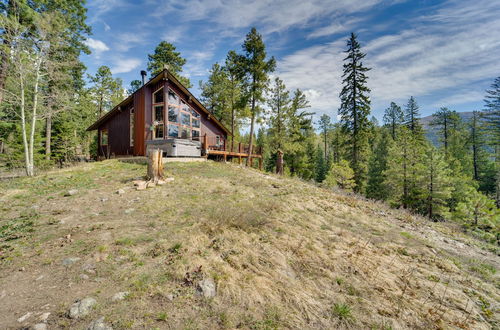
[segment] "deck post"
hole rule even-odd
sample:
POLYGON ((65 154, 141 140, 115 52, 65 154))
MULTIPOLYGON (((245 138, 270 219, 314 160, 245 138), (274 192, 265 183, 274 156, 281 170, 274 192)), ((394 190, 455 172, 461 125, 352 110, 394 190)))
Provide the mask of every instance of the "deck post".
POLYGON ((238 147, 238 152, 241 153, 241 142, 239 142, 238 147))
POLYGON ((242 158, 240 154, 239 159, 239 165, 243 164, 242 163, 242 158))
POLYGON ((208 146, 207 139, 207 135, 205 132, 205 135, 203 137, 203 148, 205 151, 205 155, 208 155, 208 146))
POLYGON ((259 170, 263 171, 262 170, 262 158, 259 158, 259 170))

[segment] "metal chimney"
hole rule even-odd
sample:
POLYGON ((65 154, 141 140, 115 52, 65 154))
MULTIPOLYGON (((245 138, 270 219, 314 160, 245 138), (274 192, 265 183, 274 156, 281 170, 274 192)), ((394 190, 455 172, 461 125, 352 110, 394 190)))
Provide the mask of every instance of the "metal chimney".
POLYGON ((147 74, 148 73, 144 70, 141 70, 140 73, 142 77, 142 85, 146 84, 145 83, 145 78, 147 74))

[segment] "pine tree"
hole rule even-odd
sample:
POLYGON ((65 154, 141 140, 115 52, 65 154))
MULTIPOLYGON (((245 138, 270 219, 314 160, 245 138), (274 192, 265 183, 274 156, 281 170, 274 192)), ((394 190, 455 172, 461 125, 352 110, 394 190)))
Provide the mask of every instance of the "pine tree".
POLYGON ((366 72, 371 70, 363 65, 362 60, 367 54, 362 53, 356 34, 352 33, 347 42, 347 56, 344 60, 342 80, 343 87, 340 94, 341 104, 339 111, 343 128, 348 133, 350 148, 349 158, 351 166, 355 173, 356 191, 362 191, 366 173, 366 168, 367 148, 368 144, 367 137, 367 132, 369 124, 368 117, 370 113, 370 102, 369 95, 370 89, 366 86, 367 82, 366 72))
POLYGON ((417 140, 408 128, 403 127, 400 133, 397 137, 394 143, 390 146, 388 156, 387 170, 383 172, 385 176, 385 183, 389 189, 390 194, 389 199, 394 206, 402 206, 403 208, 418 209, 421 197, 421 188, 422 168, 421 164, 423 157, 423 147, 421 143, 417 143, 417 140))
MULTIPOLYGON (((268 84, 268 74, 274 71, 276 64, 274 57, 267 59, 265 47, 262 37, 254 27, 247 35, 242 47, 244 54, 237 59, 242 68, 242 74, 241 79, 245 89, 245 99, 248 100, 250 109, 250 127, 249 148, 252 149, 253 145, 253 139, 255 123, 261 112, 260 104, 264 101, 263 93, 268 84)), ((247 166, 250 165, 251 158, 247 157, 247 166)))
POLYGON ((431 123, 432 126, 438 127, 439 133, 441 136, 441 140, 443 144, 446 156, 448 154, 448 147, 452 133, 452 132, 456 130, 460 120, 460 118, 456 112, 449 109, 445 107, 443 107, 433 114, 434 119, 431 123))
POLYGON ((350 167, 348 161, 342 160, 338 163, 333 163, 329 169, 326 176, 324 182, 327 187, 338 187, 342 189, 349 191, 355 189, 354 172, 350 167))
POLYGON ((496 175, 495 194, 496 204, 500 209, 500 77, 497 77, 492 84, 490 89, 486 91, 485 102, 485 110, 483 117, 487 127, 489 139, 488 144, 492 146, 495 152, 495 169, 496 175))
POLYGON ((227 78, 227 74, 224 67, 215 62, 210 70, 207 82, 200 81, 199 83, 201 92, 201 100, 210 112, 220 121, 225 125, 229 124, 231 115, 229 107, 226 86, 227 78))
POLYGON ((229 51, 226 58, 224 67, 226 72, 226 95, 229 100, 228 101, 230 116, 231 144, 231 149, 233 149, 235 136, 239 126, 239 122, 241 118, 245 117, 245 109, 246 109, 242 93, 242 83, 240 79, 242 68, 240 65, 237 53, 233 51, 229 51))
POLYGON ((316 182, 320 183, 324 181, 326 177, 327 172, 326 163, 323 152, 320 147, 316 147, 316 155, 315 178, 316 182))
POLYGON ((147 70, 150 72, 152 77, 163 71, 166 65, 168 66, 168 70, 187 88, 191 88, 192 86, 188 78, 181 76, 182 70, 183 72, 183 67, 186 63, 186 59, 181 56, 180 52, 176 51, 176 47, 172 44, 166 41, 161 41, 156 47, 153 54, 148 54, 148 59, 147 70))
POLYGON ((366 197, 381 200, 385 200, 388 198, 389 194, 388 188, 386 184, 386 172, 388 165, 389 150, 391 143, 392 129, 390 135, 384 130, 381 135, 377 140, 375 149, 370 158, 368 170, 368 178, 366 192, 366 197))
POLYGON ((112 109, 114 105, 122 100, 120 94, 123 90, 121 84, 121 80, 113 78, 111 71, 108 66, 100 66, 94 76, 89 76, 90 83, 92 84, 91 91, 97 104, 97 118, 101 117, 104 113, 112 109))
POLYGON ((404 110, 404 123, 410 130, 414 135, 418 135, 422 133, 422 127, 420 123, 420 118, 419 107, 414 97, 411 96, 404 110))
POLYGON ((424 169, 421 183, 425 184, 423 191, 422 198, 424 202, 424 206, 423 213, 433 220, 442 219, 446 218, 449 214, 448 201, 451 196, 451 172, 444 158, 437 150, 434 146, 429 146, 425 154, 423 161, 424 169))
POLYGON ((340 123, 334 123, 332 129, 332 145, 333 155, 332 160, 336 163, 340 162, 340 161, 343 156, 345 152, 344 152, 343 148, 346 144, 345 139, 346 141, 345 135, 340 125, 340 123))
POLYGON ((318 122, 319 126, 321 133, 322 131, 324 146, 324 154, 325 160, 328 156, 328 145, 327 147, 328 136, 331 129, 331 118, 327 114, 323 114, 320 118, 319 123, 318 122))
POLYGON ((140 88, 142 87, 142 82, 139 80, 133 80, 130 82, 130 86, 128 90, 127 89, 128 94, 132 94, 140 88))
POLYGON ((391 102, 390 106, 386 109, 383 117, 384 123, 386 126, 390 128, 392 139, 395 141, 398 128, 403 124, 404 120, 404 114, 400 106, 393 102, 391 102))

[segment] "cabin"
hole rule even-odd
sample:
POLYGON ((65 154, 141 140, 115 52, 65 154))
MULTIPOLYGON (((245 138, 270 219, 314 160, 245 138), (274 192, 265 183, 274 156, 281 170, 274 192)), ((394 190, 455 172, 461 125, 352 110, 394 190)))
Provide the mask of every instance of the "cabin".
POLYGON ((259 160, 259 167, 262 167, 262 151, 254 147, 250 151, 248 145, 236 142, 232 139, 228 142, 231 132, 216 118, 207 110, 176 77, 166 69, 144 84, 144 70, 143 73, 143 85, 136 91, 125 99, 87 128, 87 131, 97 130, 98 136, 98 155, 100 159, 117 157, 134 156, 147 156, 148 150, 153 149, 161 149, 166 159, 178 157, 203 157, 226 161, 235 158, 241 163, 242 159, 249 158, 251 164, 254 158, 259 160))

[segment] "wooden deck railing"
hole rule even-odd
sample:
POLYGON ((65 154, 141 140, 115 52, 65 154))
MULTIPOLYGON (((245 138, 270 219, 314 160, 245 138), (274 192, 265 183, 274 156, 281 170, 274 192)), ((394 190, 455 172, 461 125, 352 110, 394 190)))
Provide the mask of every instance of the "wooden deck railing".
POLYGON ((242 156, 244 157, 249 155, 262 156, 262 151, 261 147, 253 145, 251 153, 249 149, 249 145, 240 142, 232 141, 228 141, 222 137, 205 135, 202 137, 203 149, 210 153, 210 151, 223 152, 229 155, 238 156, 242 156))

